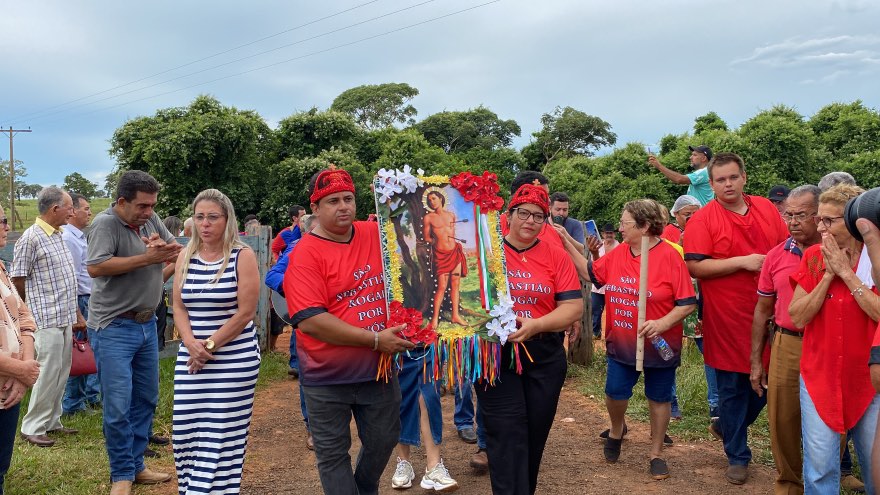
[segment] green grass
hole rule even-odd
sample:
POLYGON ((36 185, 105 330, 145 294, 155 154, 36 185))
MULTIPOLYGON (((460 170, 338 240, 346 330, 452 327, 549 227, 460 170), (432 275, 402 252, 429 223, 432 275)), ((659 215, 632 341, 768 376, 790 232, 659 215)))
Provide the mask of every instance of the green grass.
MULTIPOLYGON (((103 494, 109 492, 109 466, 102 433, 101 414, 96 412, 89 414, 82 413, 62 418, 65 426, 80 429, 79 435, 57 437, 58 442, 53 448, 42 448, 30 445, 18 438, 18 429, 11 467, 6 477, 5 490, 6 495, 82 495, 103 494)), ((160 396, 154 423, 154 433, 170 437, 172 424, 174 358, 167 358, 160 361, 160 396)), ((262 360, 257 386, 258 390, 272 382, 284 379, 287 375, 288 363, 287 356, 275 353, 265 353, 262 360)), ((19 422, 24 415, 29 397, 23 400, 19 422)), ((169 449, 161 455, 170 459, 171 454, 169 449)))
MULTIPOLYGON (((37 199, 24 199, 15 201, 16 209, 22 222, 23 227, 19 228, 12 228, 12 230, 21 231, 30 226, 38 215, 37 204, 37 199)), ((93 216, 109 207, 111 199, 107 198, 94 198, 90 203, 93 216)), ((3 202, 4 209, 8 209, 8 201, 3 202)), ((8 217, 11 218, 10 212, 6 212, 8 217)))

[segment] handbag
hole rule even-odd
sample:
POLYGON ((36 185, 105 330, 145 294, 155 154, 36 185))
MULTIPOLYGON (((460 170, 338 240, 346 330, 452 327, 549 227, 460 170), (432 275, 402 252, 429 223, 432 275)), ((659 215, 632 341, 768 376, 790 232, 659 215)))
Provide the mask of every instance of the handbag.
POLYGON ((79 341, 74 334, 72 341, 72 353, 71 366, 69 376, 73 377, 92 374, 97 372, 95 357, 88 338, 79 341))

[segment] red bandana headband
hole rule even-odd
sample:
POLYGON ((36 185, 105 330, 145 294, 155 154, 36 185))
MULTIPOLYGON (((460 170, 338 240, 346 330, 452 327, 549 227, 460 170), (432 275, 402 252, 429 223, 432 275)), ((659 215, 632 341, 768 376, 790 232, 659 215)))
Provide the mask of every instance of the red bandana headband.
POLYGON ((314 190, 310 198, 311 203, 316 203, 321 199, 331 194, 342 192, 355 192, 355 187, 352 179, 348 172, 331 165, 329 169, 323 170, 318 176, 316 180, 314 190))
POLYGON ((507 208, 512 209, 517 206, 524 203, 529 203, 540 207, 545 214, 549 214, 549 201, 547 193, 542 186, 530 184, 524 184, 514 193, 507 208))

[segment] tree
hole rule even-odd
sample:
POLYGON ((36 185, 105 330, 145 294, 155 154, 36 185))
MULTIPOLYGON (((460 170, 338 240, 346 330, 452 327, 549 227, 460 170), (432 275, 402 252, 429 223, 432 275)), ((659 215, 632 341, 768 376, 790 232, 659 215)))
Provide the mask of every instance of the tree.
POLYGON ((356 138, 361 132, 350 116, 344 113, 332 110, 322 112, 315 107, 308 111, 296 113, 282 120, 276 132, 278 147, 277 160, 281 161, 290 158, 307 158, 316 157, 322 152, 333 148, 344 149, 353 151, 356 138))
POLYGON ((737 132, 744 146, 743 150, 729 150, 737 152, 745 159, 749 182, 746 190, 751 194, 766 195, 770 187, 777 184, 797 185, 807 183, 816 183, 821 175, 817 174, 818 165, 813 159, 814 134, 801 115, 789 107, 779 105, 768 110, 760 112, 743 124, 737 132))
POLYGON ((115 131, 111 141, 110 153, 117 158, 117 170, 139 169, 151 173, 161 184, 163 189, 159 196, 159 208, 165 215, 184 211, 201 189, 217 188, 229 197, 240 215, 257 212, 271 184, 267 182, 268 168, 275 147, 273 134, 260 115, 253 111, 244 111, 224 106, 213 97, 201 95, 187 107, 161 109, 152 117, 141 117, 127 122, 115 131))
POLYGON ((334 99, 330 109, 350 115, 361 129, 374 130, 392 126, 396 123, 410 125, 414 123, 413 117, 417 114, 417 109, 408 103, 420 93, 417 89, 405 83, 387 83, 376 85, 364 85, 346 90, 334 99))
MULTIPOLYGON (((9 178, 9 160, 0 161, 0 199, 8 208, 10 187, 9 178)), ((13 185, 16 196, 20 200, 20 189, 25 185, 23 178, 27 176, 27 172, 22 160, 15 160, 13 185)))
POLYGON ((558 107, 551 113, 544 113, 541 119, 543 129, 534 133, 536 146, 541 152, 545 163, 549 163, 557 157, 577 155, 592 156, 599 148, 615 144, 617 137, 611 130, 611 124, 601 119, 567 106, 563 108, 558 107))
POLYGON ((90 181, 77 172, 74 172, 64 177, 62 188, 68 192, 81 194, 90 200, 98 195, 98 185, 90 181))
POLYGON ((708 130, 716 130, 727 131, 729 126, 713 111, 699 117, 695 118, 694 131, 695 135, 699 135, 708 130))
POLYGON ((819 143, 836 158, 843 158, 856 154, 880 149, 880 113, 864 106, 862 101, 858 100, 849 104, 841 103, 834 103, 826 106, 819 110, 808 122, 819 143))
POLYGON ((17 199, 20 199, 21 197, 30 198, 36 198, 40 191, 42 190, 43 186, 39 184, 26 184, 19 190, 17 199))
POLYGON ((515 120, 501 120, 493 111, 481 106, 467 111, 445 111, 430 116, 413 126, 423 134, 428 142, 441 148, 448 153, 453 153, 476 149, 494 150, 503 147, 510 146, 514 137, 521 134, 520 127, 515 120))

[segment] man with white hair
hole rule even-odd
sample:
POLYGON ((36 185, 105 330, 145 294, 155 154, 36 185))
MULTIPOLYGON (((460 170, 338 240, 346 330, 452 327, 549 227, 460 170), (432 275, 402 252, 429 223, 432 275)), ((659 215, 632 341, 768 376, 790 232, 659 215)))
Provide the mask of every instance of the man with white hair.
POLYGON ((74 214, 73 202, 69 194, 58 187, 50 186, 40 192, 37 199, 39 215, 33 225, 25 231, 15 245, 12 267, 10 275, 17 290, 34 315, 38 329, 35 335, 35 349, 41 372, 34 386, 27 412, 22 421, 21 432, 24 440, 40 447, 51 447, 55 442, 47 433, 76 434, 77 430, 64 427, 60 420, 62 413, 62 400, 71 366, 72 330, 85 330, 85 321, 77 308, 77 280, 72 256, 62 236, 62 228, 74 214))
POLYGON ((853 176, 847 172, 839 171, 835 171, 827 174, 818 182, 819 189, 823 192, 839 184, 844 184, 857 185, 853 176))

